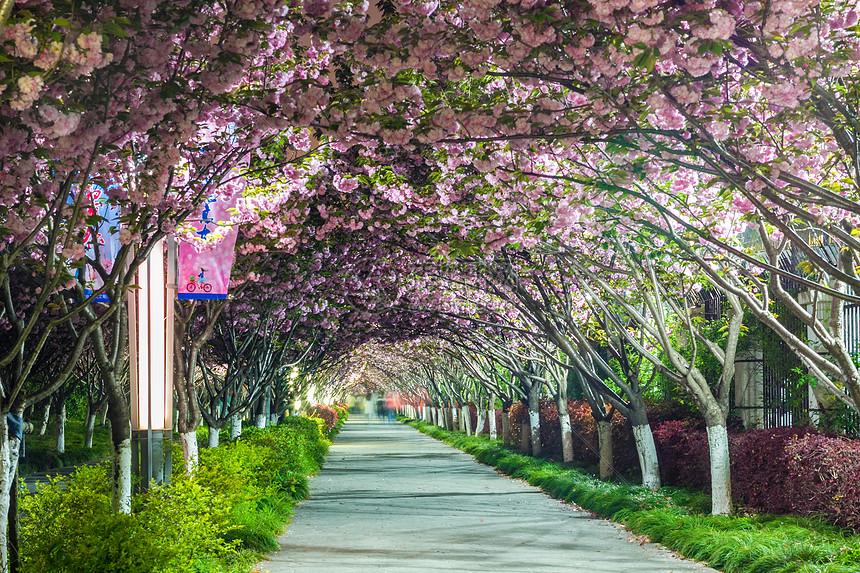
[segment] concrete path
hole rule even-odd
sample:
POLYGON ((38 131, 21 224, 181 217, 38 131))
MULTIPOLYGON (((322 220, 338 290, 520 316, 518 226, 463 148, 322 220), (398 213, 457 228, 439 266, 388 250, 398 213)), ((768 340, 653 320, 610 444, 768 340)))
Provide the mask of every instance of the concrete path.
POLYGON ((276 573, 313 572, 423 572, 438 571, 528 573, 572 571, 618 573, 650 573, 715 572, 709 568, 674 557, 672 553, 651 543, 643 544, 618 527, 550 497, 522 482, 500 476, 494 469, 476 462, 472 457, 424 435, 405 425, 351 418, 331 450, 326 466, 311 482, 312 497, 298 505, 288 531, 280 538, 281 550, 259 565, 258 571, 276 573))

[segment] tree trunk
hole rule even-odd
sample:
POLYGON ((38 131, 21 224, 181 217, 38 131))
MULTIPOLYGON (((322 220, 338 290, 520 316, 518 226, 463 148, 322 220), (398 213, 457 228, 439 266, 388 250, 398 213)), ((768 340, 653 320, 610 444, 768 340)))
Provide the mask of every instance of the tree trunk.
POLYGON ((467 436, 472 436, 471 418, 470 411, 468 404, 462 408, 462 416, 467 436))
POLYGON ((730 466, 728 437, 725 425, 708 425, 707 429, 710 459, 712 499, 712 515, 729 515, 732 511, 730 466))
POLYGON ((109 407, 106 403, 103 408, 102 413, 101 426, 104 427, 108 422, 108 411, 109 407))
POLYGON ((9 571, 9 545, 10 540, 9 521, 12 483, 17 470, 18 459, 20 451, 20 440, 10 437, 8 433, 8 423, 5 415, 0 415, 0 572, 5 573, 9 571))
POLYGON ((511 435, 510 415, 509 412, 502 411, 502 441, 504 445, 511 445, 512 440, 511 435))
POLYGON ((242 433, 242 416, 239 412, 230 417, 231 419, 230 439, 233 440, 240 438, 242 433))
POLYGON ((196 471, 199 461, 199 451, 196 432, 180 433, 180 440, 182 449, 185 468, 188 475, 193 475, 196 471))
POLYGON ((65 399, 62 399, 61 403, 56 413, 55 418, 56 440, 56 448, 58 453, 65 453, 65 440, 66 418, 66 413, 67 411, 65 399))
POLYGON ((531 438, 531 430, 529 422, 521 422, 521 431, 520 450, 523 455, 531 455, 533 442, 531 438))
POLYGON ((489 428, 489 436, 491 440, 496 440, 498 437, 497 428, 497 424, 495 408, 491 408, 488 412, 489 428))
POLYGON ((461 430, 460 420, 459 413, 457 406, 452 402, 450 405, 451 414, 452 422, 452 430, 461 430))
POLYGON ((531 447, 532 455, 536 457, 541 455, 542 451, 542 446, 540 436, 540 420, 539 407, 541 388, 540 383, 534 383, 529 391, 528 403, 530 428, 531 434, 531 447))
POLYGON ((478 436, 482 434, 484 430, 485 422, 485 417, 486 413, 483 409, 479 407, 476 412, 476 422, 475 435, 478 436))
POLYGON ((88 411, 86 419, 84 445, 85 448, 92 448, 93 437, 96 420, 96 412, 90 412, 88 411))
POLYGON ((637 452, 642 476, 642 484, 643 486, 655 491, 661 487, 661 484, 657 454, 652 432, 649 424, 646 423, 641 425, 636 425, 632 427, 637 452))
POLYGON ((613 469, 613 449, 611 421, 606 420, 597 421, 600 459, 599 464, 600 479, 607 479, 612 475, 613 469))
POLYGON ((214 448, 218 447, 219 443, 219 429, 212 426, 208 426, 208 448, 214 448))
POLYGON ((46 405, 43 411, 41 423, 39 435, 43 437, 46 432, 50 417, 52 400, 47 398, 46 405))
POLYGON ((564 463, 570 463, 574 460, 573 439, 572 429, 569 412, 566 407, 559 409, 559 419, 562 442, 562 454, 564 463))
POLYGON ((255 427, 260 428, 265 428, 267 423, 267 415, 263 413, 258 413, 255 417, 255 427))
POLYGON ((277 413, 272 413, 270 417, 270 425, 274 425, 273 426, 278 424, 280 419, 280 415, 277 413))

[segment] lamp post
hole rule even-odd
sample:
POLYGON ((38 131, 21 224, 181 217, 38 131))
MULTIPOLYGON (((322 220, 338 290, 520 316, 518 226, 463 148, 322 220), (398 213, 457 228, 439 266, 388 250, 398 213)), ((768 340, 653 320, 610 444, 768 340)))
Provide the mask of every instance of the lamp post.
POLYGON ((132 432, 132 468, 139 477, 141 490, 145 490, 153 480, 158 483, 169 481, 172 462, 170 443, 173 419, 173 303, 176 293, 174 241, 171 237, 168 241, 168 266, 165 274, 164 240, 154 245, 148 258, 138 269, 138 289, 129 295, 129 342, 132 432), (168 446, 165 451, 165 437, 168 446))

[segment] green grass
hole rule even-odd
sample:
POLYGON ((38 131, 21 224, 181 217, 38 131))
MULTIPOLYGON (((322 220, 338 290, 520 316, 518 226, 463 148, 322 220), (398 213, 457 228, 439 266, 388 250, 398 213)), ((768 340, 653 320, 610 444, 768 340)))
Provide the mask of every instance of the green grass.
POLYGON ((68 420, 65 428, 66 451, 61 454, 56 451, 56 435, 52 421, 44 435, 40 436, 37 432, 25 435, 25 455, 20 461, 19 474, 23 476, 32 473, 60 467, 65 467, 79 465, 90 461, 109 457, 111 453, 110 427, 95 426, 92 448, 83 448, 85 429, 84 421, 68 420))
POLYGON ((855 532, 845 531, 815 519, 790 516, 754 515, 714 516, 707 514, 711 499, 704 493, 665 487, 655 493, 640 486, 601 481, 593 476, 552 461, 537 459, 516 453, 499 442, 449 431, 422 422, 401 418, 406 423, 424 433, 472 455, 479 461, 540 488, 555 498, 573 503, 599 516, 622 523, 635 534, 645 535, 688 558, 705 563, 727 573, 857 573, 860 569, 860 537, 855 532))

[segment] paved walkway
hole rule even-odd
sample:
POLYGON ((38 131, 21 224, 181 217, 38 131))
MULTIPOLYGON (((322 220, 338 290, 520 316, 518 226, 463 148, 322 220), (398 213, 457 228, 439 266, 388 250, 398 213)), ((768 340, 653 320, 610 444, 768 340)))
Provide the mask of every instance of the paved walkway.
POLYGON ((677 558, 652 543, 641 544, 618 527, 551 498, 525 483, 500 476, 494 469, 476 462, 472 457, 424 435, 408 426, 351 418, 331 450, 326 466, 311 482, 312 497, 298 505, 288 531, 280 539, 282 549, 257 568, 272 573, 317 572, 422 572, 439 571, 529 573, 572 571, 618 573, 660 573, 715 572, 709 568, 677 558))

